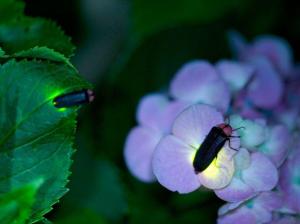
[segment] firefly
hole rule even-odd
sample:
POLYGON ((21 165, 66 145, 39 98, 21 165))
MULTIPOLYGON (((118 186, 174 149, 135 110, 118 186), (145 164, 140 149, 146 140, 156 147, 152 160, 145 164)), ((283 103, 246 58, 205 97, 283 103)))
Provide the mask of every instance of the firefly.
POLYGON ((228 124, 223 123, 213 127, 210 131, 197 151, 195 157, 193 161, 193 166, 196 174, 201 172, 205 170, 211 163, 225 144, 227 140, 228 142, 229 140, 229 147, 234 150, 238 150, 233 148, 230 145, 230 138, 235 137, 241 137, 239 136, 232 136, 233 131, 240 129, 241 128, 235 129, 234 129, 228 124))
POLYGON ((61 95, 54 98, 53 103, 55 107, 60 108, 77 106, 88 103, 92 102, 95 98, 93 91, 88 89, 84 89, 84 90, 77 91, 61 95))

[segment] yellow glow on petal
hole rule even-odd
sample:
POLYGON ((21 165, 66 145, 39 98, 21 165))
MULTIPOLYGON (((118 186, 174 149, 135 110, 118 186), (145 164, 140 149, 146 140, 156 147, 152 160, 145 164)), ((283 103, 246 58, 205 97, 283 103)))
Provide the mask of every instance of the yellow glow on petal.
POLYGON ((226 155, 226 151, 222 149, 218 154, 217 156, 207 168, 202 172, 198 174, 198 176, 202 185, 208 188, 213 189, 219 189, 224 187, 228 185, 230 182, 233 176, 234 170, 234 163, 232 159, 230 159, 231 157, 226 155))
POLYGON ((189 154, 189 158, 188 158, 191 164, 193 164, 193 162, 195 158, 197 151, 198 150, 194 150, 189 154))
POLYGON ((205 178, 211 179, 215 179, 219 177, 219 170, 220 168, 216 166, 216 164, 217 158, 215 158, 211 163, 202 173, 203 176, 205 176, 205 178))

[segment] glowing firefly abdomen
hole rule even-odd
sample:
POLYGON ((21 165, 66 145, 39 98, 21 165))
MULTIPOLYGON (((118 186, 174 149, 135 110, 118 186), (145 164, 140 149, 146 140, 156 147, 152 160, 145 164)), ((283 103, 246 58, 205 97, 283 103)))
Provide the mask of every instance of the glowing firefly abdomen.
POLYGON ((204 171, 211 163, 225 144, 228 139, 229 141, 232 133, 232 127, 228 124, 221 124, 212 128, 200 146, 196 153, 195 157, 193 161, 193 166, 196 173, 198 173, 204 171))

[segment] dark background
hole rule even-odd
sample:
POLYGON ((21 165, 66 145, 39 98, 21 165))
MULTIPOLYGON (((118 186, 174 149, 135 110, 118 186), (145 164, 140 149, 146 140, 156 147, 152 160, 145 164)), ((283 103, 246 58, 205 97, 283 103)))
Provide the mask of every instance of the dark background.
POLYGON ((72 60, 82 75, 94 85, 96 99, 94 103, 81 109, 79 119, 76 145, 78 150, 75 156, 69 185, 70 191, 61 201, 47 217, 55 223, 164 223, 215 223, 219 206, 224 203, 211 192, 203 189, 187 195, 181 195, 170 192, 158 184, 144 184, 132 177, 124 164, 123 155, 123 146, 128 132, 135 124, 135 109, 140 97, 147 93, 166 89, 173 74, 182 64, 191 59, 204 58, 214 62, 222 58, 232 58, 228 45, 227 36, 228 30, 238 30, 249 40, 260 34, 272 34, 281 36, 291 44, 296 60, 300 55, 300 19, 299 14, 300 4, 295 1, 273 0, 262 1, 258 0, 230 0, 226 1, 208 0, 131 0, 26 0, 26 15, 49 18, 57 22, 72 39, 77 48, 76 53, 72 60))

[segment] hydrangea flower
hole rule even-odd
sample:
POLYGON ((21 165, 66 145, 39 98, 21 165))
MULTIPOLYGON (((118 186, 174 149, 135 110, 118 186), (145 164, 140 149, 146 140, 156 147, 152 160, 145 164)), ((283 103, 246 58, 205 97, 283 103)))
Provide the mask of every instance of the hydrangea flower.
POLYGON ((293 150, 289 157, 282 167, 281 169, 280 176, 280 180, 279 185, 280 189, 284 194, 284 199, 286 207, 292 212, 296 213, 300 213, 300 159, 300 147, 298 144, 293 150))
POLYGON ((228 108, 230 100, 230 93, 228 88, 221 76, 215 68, 211 64, 206 61, 199 60, 195 60, 190 62, 186 64, 176 73, 174 78, 171 83, 170 88, 170 95, 179 100, 191 103, 202 103, 211 105, 215 107, 223 112, 226 112, 228 108))
POLYGON ((241 137, 241 144, 245 147, 252 152, 260 152, 267 156, 278 168, 286 158, 288 154, 290 145, 290 133, 288 129, 285 125, 278 125, 271 127, 267 127, 266 122, 267 121, 261 118, 252 120, 244 119, 237 115, 231 116, 231 123, 235 126, 246 127, 243 129, 238 131, 238 133, 241 137))
POLYGON ((242 63, 234 61, 226 60, 221 60, 216 64, 216 68, 219 73, 224 81, 228 84, 230 90, 235 93, 236 92, 241 90, 246 86, 253 75, 254 71, 254 67, 250 64, 242 63))
POLYGON ((300 222, 300 217, 295 215, 291 215, 282 213, 273 213, 273 217, 272 221, 267 224, 299 224, 300 222))
POLYGON ((241 222, 246 224, 267 223, 272 221, 272 212, 278 210, 282 205, 282 201, 280 195, 276 192, 264 192, 251 199, 245 202, 229 203, 226 204, 221 207, 218 212, 219 216, 218 220, 218 224, 240 224, 241 222))
POLYGON ((139 124, 130 131, 126 141, 124 153, 126 163, 132 174, 142 181, 146 182, 157 181, 167 189, 181 193, 188 193, 194 191, 202 186, 214 191, 217 196, 229 203, 220 208, 219 213, 218 223, 255 223, 267 223, 271 224, 298 223, 300 210, 300 177, 299 170, 300 152, 299 148, 300 112, 300 71, 299 66, 293 64, 293 58, 291 49, 287 42, 280 38, 272 36, 259 36, 251 43, 247 43, 241 35, 233 33, 230 39, 232 48, 237 60, 223 59, 214 65, 204 60, 194 60, 182 66, 171 81, 168 92, 151 94, 143 98, 138 107, 136 120, 139 124), (211 128, 228 122, 236 130, 231 134, 241 138, 231 138, 225 144, 208 167, 203 172, 196 172, 193 163, 196 154, 211 128))
POLYGON ((162 94, 152 94, 144 97, 139 104, 137 112, 137 118, 139 125, 131 130, 127 138, 125 146, 124 155, 127 166, 133 175, 142 181, 147 182, 152 182, 156 180, 152 170, 152 155, 156 146, 164 134, 169 133, 172 122, 179 112, 181 112, 187 105, 186 103, 173 101, 171 103, 166 96, 162 94))
POLYGON ((288 76, 292 74, 293 68, 293 59, 292 50, 288 42, 281 38, 276 36, 270 35, 263 35, 256 37, 252 43, 248 44, 242 35, 237 32, 233 31, 229 35, 231 48, 234 53, 239 60, 244 61, 248 61, 254 58, 259 57, 263 57, 269 60, 279 73, 283 76, 288 76))
MULTIPOLYGON (((172 135, 168 135, 162 138, 155 151, 153 157, 153 170, 155 175, 160 183, 171 191, 177 191, 180 193, 188 193, 197 189, 202 185, 208 188, 215 189, 221 188, 227 185, 231 180, 234 170, 233 155, 237 152, 229 148, 228 141, 218 154, 215 160, 203 172, 196 174, 193 166, 193 162, 196 152, 211 128, 224 122, 222 114, 212 107, 202 104, 198 104, 190 107, 179 115, 174 122, 172 129, 172 135)), ((238 139, 234 139, 231 143, 231 147, 236 148, 240 147, 238 139)))
POLYGON ((274 188, 278 181, 278 173, 276 168, 272 162, 268 158, 262 154, 257 152, 250 154, 245 148, 241 148, 235 157, 235 167, 236 167, 233 178, 230 183, 227 187, 215 191, 216 195, 222 199, 226 201, 233 202, 239 202, 245 200, 254 196, 260 192, 264 191, 268 191, 274 188))

